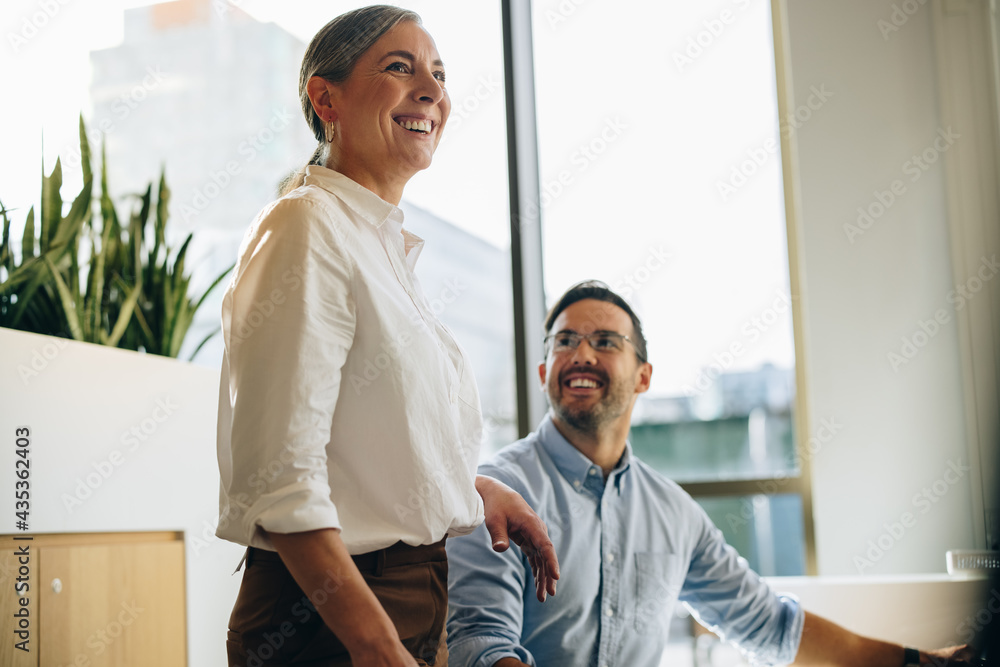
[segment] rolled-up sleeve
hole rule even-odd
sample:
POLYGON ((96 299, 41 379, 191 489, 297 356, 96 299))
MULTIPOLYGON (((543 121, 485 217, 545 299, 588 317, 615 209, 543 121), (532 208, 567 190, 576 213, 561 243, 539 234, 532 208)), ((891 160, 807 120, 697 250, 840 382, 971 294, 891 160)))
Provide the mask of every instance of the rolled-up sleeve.
POLYGON ((331 499, 327 459, 332 419, 341 383, 341 373, 355 334, 356 316, 352 293, 352 268, 329 214, 313 202, 296 199, 282 199, 263 214, 241 255, 241 263, 223 303, 223 334, 227 340, 223 379, 228 373, 228 393, 230 424, 223 423, 225 410, 220 410, 220 440, 229 426, 229 461, 220 447, 223 491, 230 504, 230 516, 239 516, 227 528, 220 524, 219 536, 263 548, 274 548, 261 530, 284 533, 340 527, 337 509, 331 499))
MULTIPOLYGON (((519 548, 512 546, 502 553, 494 552, 486 525, 481 523, 472 534, 448 539, 446 544, 449 564, 449 614, 447 628, 449 655, 449 664, 458 667, 490 667, 503 657, 513 657, 529 665, 536 665, 535 658, 521 644, 526 575, 526 563, 519 548)), ((497 477, 509 485, 515 480, 504 479, 494 471, 480 469, 481 473, 497 477)))
POLYGON ((781 665, 793 662, 799 646, 804 620, 804 611, 794 596, 776 594, 725 541, 721 532, 698 506, 696 512, 701 518, 701 531, 680 598, 703 623, 726 640, 735 644, 754 665, 781 665))

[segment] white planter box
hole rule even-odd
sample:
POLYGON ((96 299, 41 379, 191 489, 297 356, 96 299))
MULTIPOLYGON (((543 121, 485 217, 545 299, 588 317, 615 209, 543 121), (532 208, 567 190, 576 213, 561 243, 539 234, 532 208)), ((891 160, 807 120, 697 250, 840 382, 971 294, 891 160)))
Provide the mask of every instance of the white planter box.
POLYGON ((15 427, 28 426, 31 431, 30 463, 31 503, 28 533, 181 530, 186 535, 188 663, 191 667, 207 667, 225 664, 225 639, 229 614, 239 587, 240 575, 230 577, 244 549, 213 537, 217 518, 219 479, 215 445, 219 372, 172 359, 0 328, 0 507, 0 533, 15 533, 14 496, 15 427))

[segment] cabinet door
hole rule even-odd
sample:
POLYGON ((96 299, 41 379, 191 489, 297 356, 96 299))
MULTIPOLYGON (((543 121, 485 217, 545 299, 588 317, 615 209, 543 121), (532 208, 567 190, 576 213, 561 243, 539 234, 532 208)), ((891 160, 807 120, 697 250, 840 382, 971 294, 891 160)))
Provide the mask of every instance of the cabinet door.
POLYGON ((39 640, 37 554, 37 547, 30 541, 14 541, 7 539, 2 541, 2 549, 0 549, 0 631, 0 664, 4 667, 37 667, 39 654, 39 640), (15 644, 23 640, 17 636, 19 618, 14 615, 23 613, 19 600, 23 597, 28 600, 28 615, 26 619, 28 637, 27 652, 16 648, 15 644), (27 547, 29 551, 28 562, 24 566, 25 570, 20 570, 19 556, 14 552, 20 547, 27 547), (24 595, 17 594, 18 589, 24 591, 24 595), (28 591, 23 589, 24 584, 28 585, 28 591))
POLYGON ((73 665, 103 666, 183 667, 186 663, 184 551, 182 542, 159 542, 155 543, 128 543, 91 546, 46 546, 39 550, 38 602, 41 633, 39 667, 61 667, 73 665))

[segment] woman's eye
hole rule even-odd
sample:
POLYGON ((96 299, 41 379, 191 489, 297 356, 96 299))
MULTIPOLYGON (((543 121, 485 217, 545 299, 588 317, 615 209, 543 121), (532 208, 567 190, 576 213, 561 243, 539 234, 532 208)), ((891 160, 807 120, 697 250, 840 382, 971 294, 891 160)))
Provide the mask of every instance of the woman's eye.
POLYGON ((405 63, 401 62, 394 62, 387 67, 387 70, 395 71, 400 72, 404 72, 408 71, 408 67, 405 63))
POLYGON ((434 73, 435 78, 437 78, 441 83, 445 83, 446 79, 446 77, 445 72, 441 71, 439 71, 434 73))

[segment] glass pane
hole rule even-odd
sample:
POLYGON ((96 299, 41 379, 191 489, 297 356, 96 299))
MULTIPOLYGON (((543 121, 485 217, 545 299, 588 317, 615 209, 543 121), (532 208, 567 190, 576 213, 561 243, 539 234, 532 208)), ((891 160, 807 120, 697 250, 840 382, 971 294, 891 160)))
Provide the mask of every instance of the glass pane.
POLYGON ((631 430, 631 441, 636 454, 666 476, 679 482, 765 478, 785 475, 787 470, 794 470, 796 465, 794 447, 793 426, 790 411, 772 412, 760 407, 750 408, 748 415, 736 415, 707 420, 687 419, 669 420, 665 418, 634 423, 631 430))
POLYGON ((780 162, 779 123, 768 3, 735 2, 721 10, 703 4, 597 0, 583 4, 541 0, 533 5, 546 295, 550 304, 574 282, 590 278, 602 279, 632 303, 643 321, 654 372, 651 390, 641 397, 633 417, 633 436, 642 455, 660 459, 668 475, 684 480, 735 479, 780 473, 797 475, 792 428, 795 368, 780 162))
MULTIPOLYGON (((167 241, 178 247, 188 233, 195 234, 186 264, 193 269, 193 291, 199 292, 236 259, 239 242, 256 213, 275 197, 280 180, 306 162, 316 146, 302 116, 297 91, 298 72, 306 43, 326 21, 365 2, 182 0, 127 9, 60 7, 60 16, 17 51, 3 53, 2 79, 26 104, 8 105, 0 201, 15 208, 12 231, 19 235, 27 209, 38 197, 41 147, 37 140, 44 129, 47 171, 62 156, 66 197, 80 190, 77 114, 83 112, 95 152, 106 141, 110 188, 124 216, 129 193, 142 192, 164 169, 171 192, 167 241), (62 84, 53 88, 50 77, 57 70, 62 84)), ((405 6, 420 13, 446 64, 453 109, 432 167, 409 182, 403 200, 407 226, 428 242, 416 268, 426 295, 468 353, 479 383, 491 443, 508 445, 516 436, 512 321, 502 52, 498 2, 410 1, 405 6)), ((200 309, 180 356, 187 359, 199 339, 218 327, 222 292, 221 287, 200 309)), ((217 368, 221 360, 221 337, 215 337, 200 352, 195 362, 217 368)), ((36 2, 21 3, 17 17, 39 11, 36 2)))
POLYGON ((796 494, 779 494, 769 495, 760 494, 749 496, 732 496, 696 498, 725 537, 726 541, 746 559, 753 570, 763 576, 799 576, 805 574, 805 561, 802 508, 801 498, 796 494))

